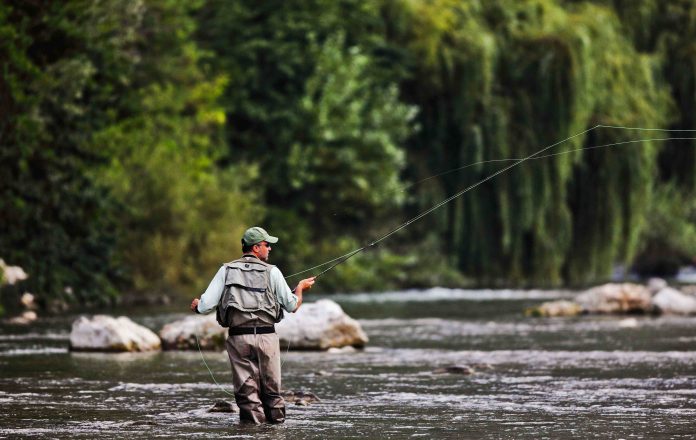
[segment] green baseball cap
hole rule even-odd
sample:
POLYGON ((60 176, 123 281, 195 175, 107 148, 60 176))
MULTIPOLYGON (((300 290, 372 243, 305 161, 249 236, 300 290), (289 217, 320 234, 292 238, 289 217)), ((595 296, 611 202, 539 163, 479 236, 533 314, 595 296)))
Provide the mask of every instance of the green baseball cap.
POLYGON ((263 241, 270 243, 274 243, 278 242, 278 237, 270 236, 267 231, 260 227, 251 227, 245 231, 244 235, 242 239, 242 243, 244 246, 248 246, 259 243, 263 241))

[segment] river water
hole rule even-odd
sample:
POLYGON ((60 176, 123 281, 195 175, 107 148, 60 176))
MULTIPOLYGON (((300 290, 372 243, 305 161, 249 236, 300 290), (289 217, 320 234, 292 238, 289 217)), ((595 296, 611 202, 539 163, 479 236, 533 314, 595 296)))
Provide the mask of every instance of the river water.
MULTIPOLYGON (((572 293, 537 291, 484 291, 435 289, 428 290, 332 296, 350 315, 359 320, 371 340, 364 351, 335 353, 283 351, 283 389, 314 392, 322 401, 306 406, 289 405, 285 425, 252 427, 239 425, 236 414, 206 412, 218 400, 233 400, 213 382, 198 352, 168 352, 145 354, 70 353, 67 348, 71 322, 76 316, 46 318, 29 327, 0 325, 0 438, 248 438, 271 439, 380 439, 443 438, 538 439, 635 438, 694 439, 696 431, 696 317, 588 316, 573 318, 526 318, 523 309, 549 299, 569 297, 572 293), (468 375, 435 372, 447 366, 471 366, 476 373, 468 375)), ((155 330, 185 314, 170 310, 147 310, 129 317, 155 330)), ((229 366, 224 353, 206 352, 206 359, 224 390, 231 391, 229 366)))

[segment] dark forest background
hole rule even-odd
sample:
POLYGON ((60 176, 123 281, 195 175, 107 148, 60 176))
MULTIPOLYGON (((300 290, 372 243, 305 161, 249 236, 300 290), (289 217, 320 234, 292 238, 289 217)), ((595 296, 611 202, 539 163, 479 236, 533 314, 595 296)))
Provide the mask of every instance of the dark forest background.
POLYGON ((578 286, 604 281, 618 265, 640 274, 669 276, 696 256, 696 142, 690 139, 654 140, 692 136, 696 133, 593 128, 598 125, 678 130, 696 128, 696 2, 692 0, 484 0, 140 1, 73 1, 5 0, 0 4, 0 257, 27 270, 31 278, 3 294, 5 302, 21 290, 30 290, 43 299, 88 304, 112 303, 121 293, 200 293, 221 263, 237 257, 244 229, 259 224, 281 238, 271 255, 286 275, 340 256, 369 242, 444 199, 510 164, 494 160, 525 157, 553 143, 575 136, 547 152, 561 154, 527 162, 491 180, 331 271, 317 286, 323 291, 350 291, 432 286, 578 286), (610 148, 578 149, 622 142, 610 148))

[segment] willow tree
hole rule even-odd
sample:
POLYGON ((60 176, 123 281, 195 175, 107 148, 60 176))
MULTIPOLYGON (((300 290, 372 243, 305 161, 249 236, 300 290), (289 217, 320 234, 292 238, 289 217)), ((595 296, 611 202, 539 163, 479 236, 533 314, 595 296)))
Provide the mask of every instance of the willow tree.
MULTIPOLYGON (((620 22, 610 8, 585 4, 565 8, 551 0, 468 2, 441 1, 435 2, 387 2, 387 11, 400 23, 392 41, 409 49, 416 64, 412 80, 403 85, 406 94, 423 109, 420 120, 423 129, 408 149, 411 158, 428 157, 427 175, 467 163, 514 158, 524 158, 560 140, 571 138, 546 153, 568 153, 524 163, 480 186, 449 206, 435 223, 461 270, 485 282, 552 284, 592 280, 607 274, 615 262, 627 260, 633 253, 655 177, 657 145, 646 142, 612 150, 574 152, 578 147, 635 139, 635 133, 606 129, 584 132, 597 124, 663 127, 670 103, 667 88, 654 76, 656 59, 638 53, 622 34, 620 22)), ((510 162, 482 164, 442 178, 440 196, 449 195, 495 173, 510 162)), ((421 203, 431 204, 432 192, 421 203)))
MULTIPOLYGON (((677 111, 671 119, 667 128, 674 129, 694 129, 696 122, 696 55, 696 2, 689 0, 593 0, 597 3, 612 7, 620 18, 623 30, 633 43, 637 50, 644 53, 654 53, 661 61, 659 68, 670 87, 677 111)), ((696 189, 696 141, 687 139, 676 139, 668 142, 666 147, 661 151, 659 160, 662 180, 675 182, 682 189, 692 194, 696 189)), ((693 137, 685 132, 680 137, 693 137)))
MULTIPOLYGON (((642 0, 635 2, 616 0, 604 0, 599 3, 612 5, 620 16, 624 29, 641 52, 655 53, 661 60, 660 70, 669 85, 676 110, 667 127, 676 130, 693 130, 696 126, 696 44, 696 2, 688 0, 642 0)), ((693 231, 696 227, 693 214, 688 214, 696 189, 696 140, 683 138, 694 137, 694 132, 672 132, 669 137, 680 138, 670 140, 659 154, 660 183, 647 218, 648 223, 635 264, 638 271, 645 274, 674 275, 680 266, 692 262, 694 257, 693 231)))

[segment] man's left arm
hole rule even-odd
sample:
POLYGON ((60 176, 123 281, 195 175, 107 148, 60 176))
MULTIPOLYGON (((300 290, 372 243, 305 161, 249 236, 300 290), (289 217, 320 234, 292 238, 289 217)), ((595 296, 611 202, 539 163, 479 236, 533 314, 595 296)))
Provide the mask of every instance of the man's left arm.
POLYGON ((225 280, 225 266, 223 265, 218 271, 211 281, 205 292, 200 299, 196 298, 191 302, 191 310, 197 313, 207 313, 213 310, 217 306, 223 291, 225 280))

